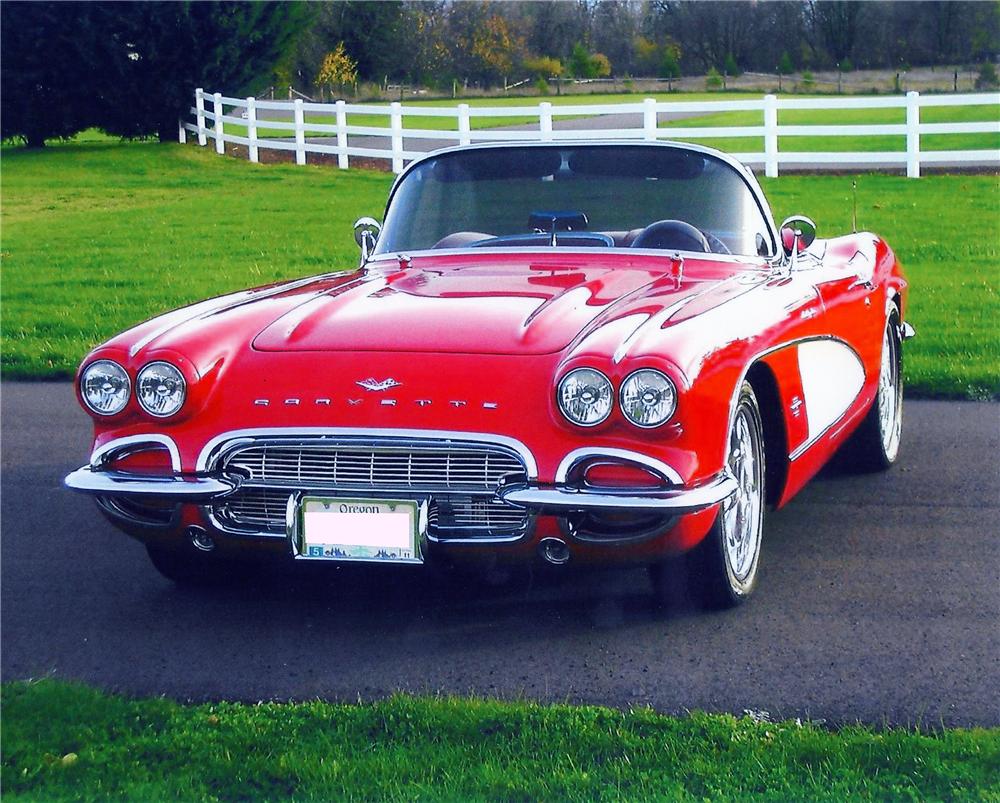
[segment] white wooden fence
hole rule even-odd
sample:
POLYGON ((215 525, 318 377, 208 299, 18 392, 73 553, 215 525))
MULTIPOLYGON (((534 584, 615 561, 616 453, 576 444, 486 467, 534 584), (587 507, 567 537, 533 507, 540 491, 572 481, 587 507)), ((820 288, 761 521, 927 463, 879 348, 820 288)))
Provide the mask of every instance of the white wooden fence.
POLYGON ((900 167, 905 165, 907 177, 918 178, 923 164, 1000 166, 1000 149, 921 150, 921 135, 1000 134, 1000 93, 922 96, 914 91, 903 96, 790 98, 767 95, 760 99, 740 100, 663 102, 651 98, 631 103, 591 105, 555 105, 544 101, 535 105, 483 107, 461 103, 454 107, 408 106, 395 102, 388 105, 294 102, 229 97, 196 89, 195 106, 189 110, 196 122, 179 122, 179 141, 186 142, 188 131, 196 135, 202 147, 212 138, 218 153, 225 153, 225 143, 245 145, 251 162, 258 162, 260 149, 294 151, 297 164, 306 164, 306 153, 337 155, 339 168, 348 169, 351 156, 391 160, 393 172, 400 173, 406 161, 415 159, 433 147, 476 142, 512 142, 608 139, 621 140, 696 139, 762 137, 764 152, 733 154, 743 162, 764 167, 766 176, 777 176, 782 165, 804 166, 811 169, 842 168, 845 164, 900 167), (905 124, 779 125, 778 111, 818 109, 882 109, 905 108, 905 124), (882 136, 905 135, 905 151, 791 151, 778 148, 782 137, 882 136), (657 123, 659 113, 706 114, 731 111, 762 113, 761 125, 745 126, 680 127, 657 123), (921 109, 942 106, 992 106, 996 114, 987 122, 921 123, 921 109), (553 129, 553 119, 560 117, 601 117, 609 115, 633 115, 642 123, 633 127, 553 129), (527 130, 472 128, 472 118, 502 118, 537 118, 537 127, 527 130), (437 117, 455 121, 445 130, 403 126, 406 120, 437 117), (348 125, 348 114, 385 117, 387 126, 348 125), (286 119, 259 119, 260 112, 283 112, 286 119), (425 150, 406 150, 407 140, 422 140, 425 150), (288 137, 260 137, 260 130, 288 132, 288 137), (245 135, 230 133, 237 126, 245 130, 245 135), (374 138, 386 147, 370 147, 374 138))

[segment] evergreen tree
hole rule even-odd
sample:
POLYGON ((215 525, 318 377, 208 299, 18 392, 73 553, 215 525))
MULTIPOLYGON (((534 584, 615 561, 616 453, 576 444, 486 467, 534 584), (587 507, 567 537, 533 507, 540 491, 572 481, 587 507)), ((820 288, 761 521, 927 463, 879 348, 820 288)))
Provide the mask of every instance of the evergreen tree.
POLYGON ((248 88, 254 79, 270 70, 286 53, 311 14, 310 4, 273 2, 248 3, 204 2, 95 2, 87 5, 93 15, 98 38, 94 68, 103 71, 102 82, 106 88, 99 111, 100 127, 109 133, 128 137, 156 134, 163 140, 175 136, 178 118, 186 115, 196 87, 236 94, 248 88))
POLYGON ((157 134, 163 139, 175 137, 178 117, 185 116, 197 86, 234 93, 242 90, 279 60, 312 13, 310 3, 269 3, 181 2, 6 3, 2 3, 3 56, 2 137, 22 137, 31 145, 41 146, 45 138, 68 136, 92 124, 115 136, 136 137, 157 134))
POLYGON ((22 139, 31 147, 43 147, 46 138, 69 137, 92 123, 93 102, 86 97, 93 93, 92 76, 84 66, 87 35, 84 23, 86 5, 73 3, 3 2, 0 6, 0 50, 3 60, 3 69, 0 73, 0 135, 4 140, 22 139))

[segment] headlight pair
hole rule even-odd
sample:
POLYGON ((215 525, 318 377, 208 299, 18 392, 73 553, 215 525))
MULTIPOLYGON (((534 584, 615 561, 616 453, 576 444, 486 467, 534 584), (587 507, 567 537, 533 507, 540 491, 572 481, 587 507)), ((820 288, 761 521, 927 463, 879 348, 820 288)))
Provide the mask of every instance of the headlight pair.
MULTIPOLYGON (((136 379, 136 393, 138 402, 145 412, 156 417, 167 417, 179 412, 186 398, 186 382, 179 369, 167 362, 157 361, 148 364, 141 369, 136 379)), ((82 396, 89 409, 100 415, 113 415, 123 411, 131 395, 131 384, 126 370, 112 360, 98 360, 86 368, 80 379, 82 396)))
MULTIPOLYGON (((662 372, 652 369, 640 369, 630 373, 622 383, 619 396, 622 412, 631 423, 639 427, 648 428, 659 426, 670 419, 676 408, 676 389, 673 382, 662 372)), ((557 389, 557 400, 560 411, 570 422, 582 426, 595 426, 607 419, 613 407, 614 393, 611 381, 602 372, 589 368, 579 368, 569 372, 560 382, 557 389)))

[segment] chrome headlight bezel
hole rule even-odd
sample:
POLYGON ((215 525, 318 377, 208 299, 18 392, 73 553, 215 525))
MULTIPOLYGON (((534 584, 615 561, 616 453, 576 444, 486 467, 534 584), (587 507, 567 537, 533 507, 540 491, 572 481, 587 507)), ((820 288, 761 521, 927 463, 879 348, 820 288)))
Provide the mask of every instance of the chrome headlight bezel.
POLYGON ((607 420, 614 408, 614 388, 609 378, 602 372, 594 368, 586 367, 580 367, 569 371, 561 378, 556 388, 556 400, 558 408, 563 417, 573 425, 588 428, 598 426, 607 420), (568 383, 573 379, 579 378, 581 374, 590 374, 594 375, 601 388, 600 398, 607 398, 607 408, 600 417, 592 421, 582 421, 574 418, 565 405, 564 393, 568 383))
POLYGON ((132 394, 132 383, 127 371, 118 363, 109 359, 98 359, 86 367, 80 374, 79 387, 80 396, 88 410, 97 415, 108 417, 121 413, 127 406, 132 394), (109 373, 116 374, 119 381, 124 381, 124 396, 119 405, 113 409, 102 410, 95 406, 88 397, 87 388, 88 378, 94 370, 110 365, 109 373))
POLYGON ((175 415, 182 410, 187 399, 187 382, 182 371, 176 366, 166 361, 159 360, 148 363, 139 371, 136 381, 136 398, 143 411, 149 415, 158 418, 168 418, 175 415), (180 384, 179 402, 167 412, 152 409, 145 401, 143 391, 144 379, 148 378, 148 372, 155 369, 160 369, 164 368, 176 375, 171 378, 180 384))
POLYGON ((670 377, 662 371, 652 368, 640 368, 630 373, 623 381, 619 390, 619 404, 623 414, 630 424, 643 429, 652 429, 662 426, 670 421, 676 412, 677 406, 677 390, 676 385, 670 377), (669 406, 665 415, 652 423, 638 420, 631 413, 633 402, 626 397, 635 392, 633 386, 640 381, 643 374, 652 375, 665 383, 663 390, 669 395, 669 406))

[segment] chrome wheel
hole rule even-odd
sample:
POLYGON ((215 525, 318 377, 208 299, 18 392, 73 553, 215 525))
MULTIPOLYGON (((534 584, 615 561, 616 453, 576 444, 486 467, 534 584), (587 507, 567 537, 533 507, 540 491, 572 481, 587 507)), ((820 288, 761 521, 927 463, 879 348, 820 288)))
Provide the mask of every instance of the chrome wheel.
POLYGON ((883 451, 888 462, 893 462, 898 451, 901 431, 902 385, 900 372, 899 339, 894 332, 894 325, 891 319, 884 333, 877 399, 878 425, 883 451))
POLYGON ((729 470, 737 485, 736 491, 724 504, 719 514, 727 564, 735 583, 740 586, 747 584, 755 570, 760 550, 763 504, 763 452, 760 426, 753 407, 748 404, 740 404, 730 437, 728 463, 729 470))

